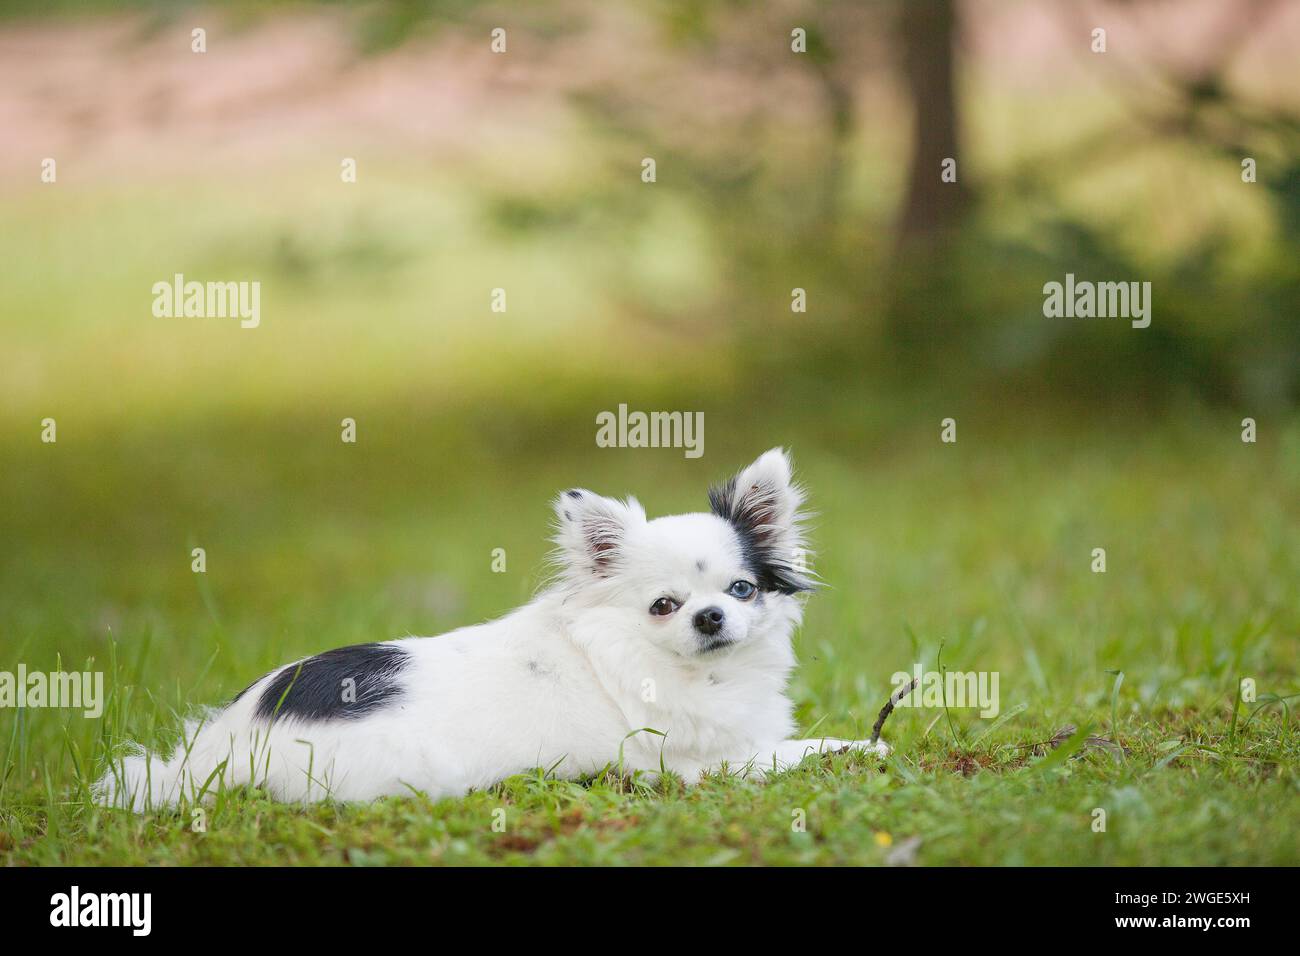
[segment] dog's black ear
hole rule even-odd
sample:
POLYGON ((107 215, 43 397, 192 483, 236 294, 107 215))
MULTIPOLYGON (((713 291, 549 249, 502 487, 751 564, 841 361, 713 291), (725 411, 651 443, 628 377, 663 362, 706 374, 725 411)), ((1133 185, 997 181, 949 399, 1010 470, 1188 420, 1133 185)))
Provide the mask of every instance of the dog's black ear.
POLYGON ((709 496, 712 513, 732 524, 740 540, 746 563, 756 576, 760 589, 790 594, 812 589, 816 584, 807 570, 807 555, 801 527, 804 517, 799 510, 804 500, 803 490, 792 481, 792 465, 788 454, 780 447, 765 453, 729 481, 710 490, 709 496))
POLYGON ((560 560, 570 571, 607 577, 616 569, 623 556, 623 548, 628 530, 636 524, 645 522, 645 512, 635 498, 622 502, 582 489, 572 489, 562 493, 555 502, 557 528, 554 540, 558 546, 560 560))

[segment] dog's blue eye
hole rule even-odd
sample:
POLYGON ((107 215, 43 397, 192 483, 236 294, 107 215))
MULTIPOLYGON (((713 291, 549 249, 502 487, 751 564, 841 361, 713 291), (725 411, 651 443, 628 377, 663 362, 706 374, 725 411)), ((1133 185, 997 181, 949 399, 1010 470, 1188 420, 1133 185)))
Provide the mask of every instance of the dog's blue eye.
POLYGON ((747 581, 741 580, 737 580, 730 585, 727 593, 736 598, 743 601, 752 597, 756 590, 756 586, 747 581))
POLYGON ((655 616, 666 616, 671 614, 677 610, 680 605, 672 599, 667 597, 662 597, 653 602, 650 608, 650 613, 655 616))

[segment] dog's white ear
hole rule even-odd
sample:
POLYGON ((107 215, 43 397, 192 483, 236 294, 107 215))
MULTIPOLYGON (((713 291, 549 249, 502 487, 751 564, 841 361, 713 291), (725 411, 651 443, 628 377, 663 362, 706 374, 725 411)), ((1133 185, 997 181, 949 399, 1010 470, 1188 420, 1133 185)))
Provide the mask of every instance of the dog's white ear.
POLYGON ((558 546, 560 559, 569 571, 607 577, 614 571, 622 560, 623 548, 628 530, 636 524, 645 524, 645 511, 634 497, 624 502, 601 496, 584 489, 572 489, 562 493, 555 502, 557 528, 554 540, 558 546))
POLYGON ((774 447, 725 484, 712 488, 709 493, 711 512, 732 524, 741 542, 745 558, 758 578, 758 584, 762 589, 790 594, 812 589, 815 585, 806 568, 806 554, 801 526, 804 518, 799 509, 805 499, 802 489, 792 481, 792 462, 784 449, 774 447))

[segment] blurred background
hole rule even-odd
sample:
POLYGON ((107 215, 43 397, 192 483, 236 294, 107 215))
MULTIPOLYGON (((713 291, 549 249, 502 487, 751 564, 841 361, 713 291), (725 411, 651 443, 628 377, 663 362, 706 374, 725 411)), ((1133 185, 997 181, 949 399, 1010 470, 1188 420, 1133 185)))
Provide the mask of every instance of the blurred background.
MULTIPOLYGON (((499 614, 527 598, 540 579, 552 493, 574 485, 640 497, 652 513, 704 507, 704 489, 775 444, 791 447, 817 509, 817 566, 831 587, 809 607, 796 694, 804 717, 829 713, 831 733, 877 707, 891 674, 938 650, 952 667, 1003 670, 1003 709, 1035 697, 1051 707, 1106 699, 1109 667, 1128 669, 1126 691, 1151 708, 1221 699, 1239 672, 1294 679, 1296 651, 1300 461, 1300 3, 1263 0, 918 2, 450 2, 209 4, 9 0, 0 7, 0 667, 106 660, 115 642, 136 686, 172 704, 221 700, 268 666, 337 644, 446 629, 499 614), (618 408, 705 412, 705 454, 595 447, 595 415, 618 408), (1065 278, 1152 283, 1152 324, 1043 317, 1043 285, 1065 278), (152 316, 154 282, 187 279, 261 282, 261 324, 152 316), (1092 548, 1108 548, 1108 574, 1089 573, 1092 548), (940 419, 957 420, 957 444, 939 442, 940 419), (339 441, 344 417, 357 420, 357 444, 339 441), (493 28, 507 29, 507 53, 490 52, 493 28), (1258 421, 1258 443, 1241 442, 1244 417, 1258 421), (57 444, 40 442, 44 418, 57 420, 57 444), (191 572, 193 547, 206 549, 207 573, 191 572), (492 548, 506 549, 506 573, 491 572, 492 548), (491 311, 492 289, 507 290, 507 312, 491 311), (43 159, 57 160, 57 182, 41 182, 43 159), (940 180, 943 159, 956 159, 957 182, 940 180), (806 30, 806 53, 791 52, 793 29, 806 30), (356 183, 341 181, 343 159, 356 159, 356 183), (806 290, 807 312, 791 311, 793 289, 806 290), (643 158, 656 160, 656 182, 642 182, 643 158)), ((6 714, 11 759, 30 771, 42 741, 6 714)))

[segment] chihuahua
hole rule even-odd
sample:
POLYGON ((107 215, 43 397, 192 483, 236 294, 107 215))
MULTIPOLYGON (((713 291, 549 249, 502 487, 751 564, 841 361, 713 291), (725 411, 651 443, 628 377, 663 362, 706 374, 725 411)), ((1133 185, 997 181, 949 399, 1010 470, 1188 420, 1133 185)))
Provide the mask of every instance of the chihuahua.
POLYGON ((816 586, 803 564, 802 495, 785 451, 773 448, 709 495, 710 511, 649 519, 635 498, 619 501, 579 489, 562 492, 555 502, 557 574, 532 602, 497 620, 433 637, 415 637, 335 649, 285 666, 257 680, 225 707, 187 725, 184 743, 167 759, 138 750, 114 763, 96 785, 100 803, 139 810, 200 799, 219 788, 253 785, 284 802, 357 801, 417 791, 433 797, 460 795, 537 767, 570 780, 594 775, 617 760, 626 771, 673 772, 690 784, 709 772, 753 774, 789 769, 809 754, 855 748, 887 753, 885 744, 830 738, 790 739, 795 726, 785 686, 795 661, 790 639, 802 616, 802 595, 816 586))

